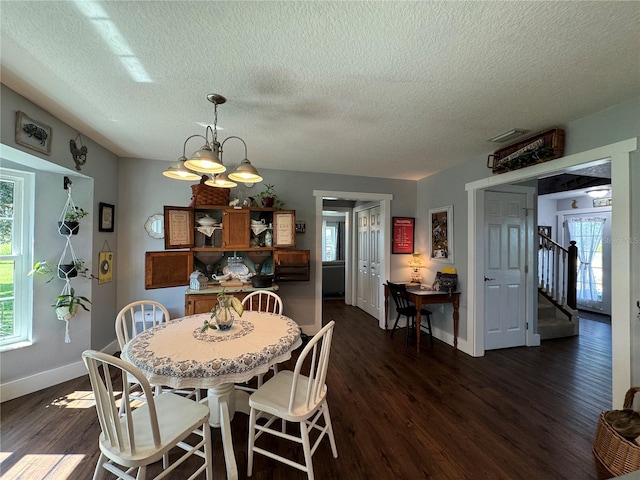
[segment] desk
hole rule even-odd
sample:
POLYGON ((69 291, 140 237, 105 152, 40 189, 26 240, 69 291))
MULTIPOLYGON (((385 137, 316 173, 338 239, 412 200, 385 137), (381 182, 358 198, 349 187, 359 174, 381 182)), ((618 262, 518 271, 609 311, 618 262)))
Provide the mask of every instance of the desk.
MULTIPOLYGON (((457 342, 459 323, 459 310, 460 292, 455 292, 451 293, 423 290, 418 287, 407 286, 407 291, 409 300, 415 303, 418 313, 424 305, 437 304, 452 304, 453 308, 453 320, 454 348, 457 348, 457 342)), ((388 286, 384 283, 385 311, 385 329, 387 328, 388 306, 388 301, 389 293, 388 286)), ((420 328, 416 328, 416 334, 417 352, 420 352, 420 328)), ((420 326, 420 321, 416 320, 416 325, 420 326)))
POLYGON ((205 319, 210 319, 210 313, 200 314, 174 319, 139 334, 126 344, 122 350, 122 358, 139 368, 152 384, 180 388, 208 388, 207 399, 211 413, 210 425, 221 429, 223 446, 228 479, 238 479, 238 474, 232 440, 230 423, 236 410, 249 414, 248 393, 235 389, 233 384, 247 381, 261 373, 266 373, 273 364, 289 360, 292 352, 302 344, 298 325, 288 317, 264 312, 245 311, 241 318, 237 317, 231 329, 225 332, 209 329, 204 333, 199 332, 205 319))

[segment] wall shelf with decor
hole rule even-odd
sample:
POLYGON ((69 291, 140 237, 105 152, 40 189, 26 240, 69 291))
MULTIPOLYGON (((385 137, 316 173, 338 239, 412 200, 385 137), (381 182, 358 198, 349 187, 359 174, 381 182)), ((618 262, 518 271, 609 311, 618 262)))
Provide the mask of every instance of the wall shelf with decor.
MULTIPOLYGON (((309 251, 305 251, 307 256, 301 272, 300 265, 292 266, 293 270, 286 275, 282 275, 282 267, 276 267, 276 256, 280 252, 300 252, 291 248, 295 248, 295 210, 281 210, 271 207, 238 207, 223 205, 196 203, 190 207, 164 206, 164 228, 165 252, 147 252, 147 267, 153 267, 154 274, 147 272, 148 281, 145 288, 161 288, 167 285, 162 280, 163 276, 161 272, 169 273, 177 268, 184 273, 190 269, 202 270, 214 285, 230 259, 241 257, 248 267, 250 275, 262 273, 272 275, 276 281, 309 281, 309 251), (171 255, 175 249, 176 256, 171 255)), ((189 274, 177 280, 178 285, 189 285, 189 274)), ((250 279, 245 279, 245 286, 251 287, 250 279)), ((176 282, 176 278, 172 276, 172 287, 176 282)))

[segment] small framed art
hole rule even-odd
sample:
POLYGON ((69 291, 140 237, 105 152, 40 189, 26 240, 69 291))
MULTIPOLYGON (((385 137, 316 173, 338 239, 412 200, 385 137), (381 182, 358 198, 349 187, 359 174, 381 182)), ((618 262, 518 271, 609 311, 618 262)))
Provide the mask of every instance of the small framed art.
POLYGON ((114 219, 115 209, 114 205, 100 202, 99 205, 99 231, 104 232, 114 232, 114 219))
POLYGON ((39 152, 49 155, 51 153, 52 131, 51 127, 41 122, 28 117, 24 112, 18 111, 16 113, 15 138, 15 142, 18 144, 39 152))
POLYGON ((430 260, 453 263, 453 206, 447 206, 429 210, 430 232, 430 260))
POLYGON ((409 254, 413 253, 414 249, 415 225, 415 218, 409 217, 392 217, 392 254, 409 254))

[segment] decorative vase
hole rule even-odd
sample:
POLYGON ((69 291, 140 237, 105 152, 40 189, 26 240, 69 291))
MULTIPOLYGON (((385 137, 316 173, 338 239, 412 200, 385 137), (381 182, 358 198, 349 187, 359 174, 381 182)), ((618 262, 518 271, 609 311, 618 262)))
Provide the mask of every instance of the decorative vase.
POLYGON ((218 304, 216 308, 215 315, 215 321, 217 326, 219 330, 224 331, 231 329, 234 321, 234 312, 232 307, 231 300, 234 297, 230 295, 226 295, 218 297, 218 304))
POLYGON ((263 207, 268 208, 273 207, 274 202, 274 198, 272 197, 263 197, 262 200, 263 207))
POLYGON ((59 233, 64 236, 74 235, 78 234, 79 228, 79 222, 73 221, 59 221, 58 224, 59 229, 59 233))

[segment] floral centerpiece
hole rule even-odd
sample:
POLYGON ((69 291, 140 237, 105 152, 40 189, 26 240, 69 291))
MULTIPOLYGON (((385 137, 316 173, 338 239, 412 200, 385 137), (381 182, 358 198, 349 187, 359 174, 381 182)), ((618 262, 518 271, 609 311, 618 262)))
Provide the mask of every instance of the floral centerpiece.
POLYGON ((225 331, 231 329, 234 321, 234 312, 238 314, 241 318, 244 310, 242 303, 238 298, 232 295, 226 295, 224 289, 217 295, 218 305, 212 309, 210 319, 205 319, 203 326, 200 331, 204 334, 208 329, 225 331))

